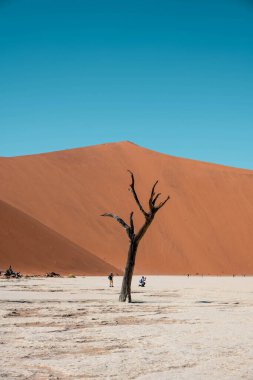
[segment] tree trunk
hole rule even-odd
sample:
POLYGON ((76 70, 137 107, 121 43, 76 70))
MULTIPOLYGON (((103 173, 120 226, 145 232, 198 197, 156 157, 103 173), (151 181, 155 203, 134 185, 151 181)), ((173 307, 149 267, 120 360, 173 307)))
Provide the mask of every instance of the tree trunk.
POLYGON ((131 302, 131 285, 134 268, 135 264, 135 260, 138 247, 140 241, 146 232, 152 222, 154 218, 154 215, 151 215, 145 222, 141 229, 139 231, 137 235, 132 237, 130 241, 129 249, 128 252, 128 256, 123 279, 121 291, 119 298, 119 301, 124 302, 125 302, 128 297, 128 302, 131 302))
POLYGON ((119 301, 124 302, 125 302, 128 297, 128 302, 131 302, 131 285, 132 279, 135 263, 136 254, 138 246, 139 245, 135 241, 131 241, 129 246, 127 262, 126 264, 125 271, 122 283, 121 292, 119 297, 119 301))

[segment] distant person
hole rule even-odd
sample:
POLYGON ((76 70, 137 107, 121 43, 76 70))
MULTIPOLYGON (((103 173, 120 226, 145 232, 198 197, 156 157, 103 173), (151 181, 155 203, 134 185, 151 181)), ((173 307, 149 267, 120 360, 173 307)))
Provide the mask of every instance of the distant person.
POLYGON ((12 269, 11 264, 10 267, 6 270, 5 274, 6 276, 10 276, 14 274, 13 270, 12 269))
POLYGON ((115 286, 113 284, 113 273, 110 273, 108 277, 109 281, 109 286, 111 287, 115 286))
POLYGON ((145 287, 146 283, 146 277, 142 276, 140 280, 139 281, 139 286, 144 287, 145 287))

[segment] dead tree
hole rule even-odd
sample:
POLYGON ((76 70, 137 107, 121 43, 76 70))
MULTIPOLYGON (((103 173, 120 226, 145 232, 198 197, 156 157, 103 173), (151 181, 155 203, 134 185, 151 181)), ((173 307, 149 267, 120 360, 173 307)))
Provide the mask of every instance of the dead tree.
POLYGON ((127 260, 126 264, 125 271, 122 283, 121 292, 119 297, 119 301, 125 302, 128 297, 128 302, 131 302, 131 285, 135 262, 137 250, 140 242, 146 232, 151 224, 156 214, 165 204, 170 198, 169 196, 163 201, 157 204, 158 199, 162 193, 155 193, 155 191, 158 181, 155 182, 152 188, 151 193, 149 200, 149 208, 148 212, 144 210, 138 197, 135 188, 135 179, 133 174, 130 170, 129 172, 131 176, 131 182, 129 190, 132 194, 136 203, 137 203, 138 207, 144 216, 144 223, 137 233, 135 233, 133 218, 133 212, 130 213, 130 218, 129 225, 121 218, 114 214, 110 213, 106 213, 100 216, 105 216, 113 218, 125 229, 129 239, 129 246, 127 260))

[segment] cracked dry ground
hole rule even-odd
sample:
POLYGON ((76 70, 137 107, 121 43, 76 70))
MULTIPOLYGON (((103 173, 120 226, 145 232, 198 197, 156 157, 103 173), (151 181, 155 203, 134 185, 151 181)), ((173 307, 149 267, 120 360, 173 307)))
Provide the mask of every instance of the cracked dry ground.
POLYGON ((253 352, 252 345, 253 333, 252 308, 253 282, 251 278, 195 278, 156 276, 149 276, 146 289, 136 287, 137 277, 133 281, 133 297, 136 302, 129 304, 118 303, 121 278, 115 278, 115 288, 108 288, 107 279, 102 277, 56 278, 51 279, 37 278, 14 280, 0 280, 0 379, 87 379, 91 378, 110 379, 209 379, 217 378, 229 379, 253 379, 253 352))

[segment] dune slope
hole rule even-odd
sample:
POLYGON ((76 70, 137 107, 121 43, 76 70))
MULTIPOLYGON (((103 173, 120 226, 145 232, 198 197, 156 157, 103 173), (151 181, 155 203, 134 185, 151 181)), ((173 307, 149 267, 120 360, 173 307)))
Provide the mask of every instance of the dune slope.
MULTIPOLYGON (((4 202, 0 201, 0 255, 1 269, 6 269, 11 263, 14 270, 24 273, 41 274, 51 271, 60 272, 60 274, 88 274, 99 275, 108 273, 112 267, 110 265, 51 230, 34 219, 4 202)), ((116 268, 113 268, 116 273, 116 268)))
POLYGON ((104 212, 113 212, 128 220, 130 211, 133 210, 136 229, 143 219, 128 190, 130 180, 126 169, 131 169, 135 174, 137 191, 145 206, 154 180, 159 179, 158 189, 164 196, 170 193, 171 199, 158 214, 140 245, 136 265, 136 273, 171 274, 196 273, 225 274, 240 273, 253 274, 253 171, 238 169, 173 157, 145 149, 128 142, 117 143, 30 156, 7 158, 0 158, 0 198, 24 212, 79 246, 118 268, 123 269, 127 252, 128 240, 124 230, 113 220, 99 216, 104 212))

